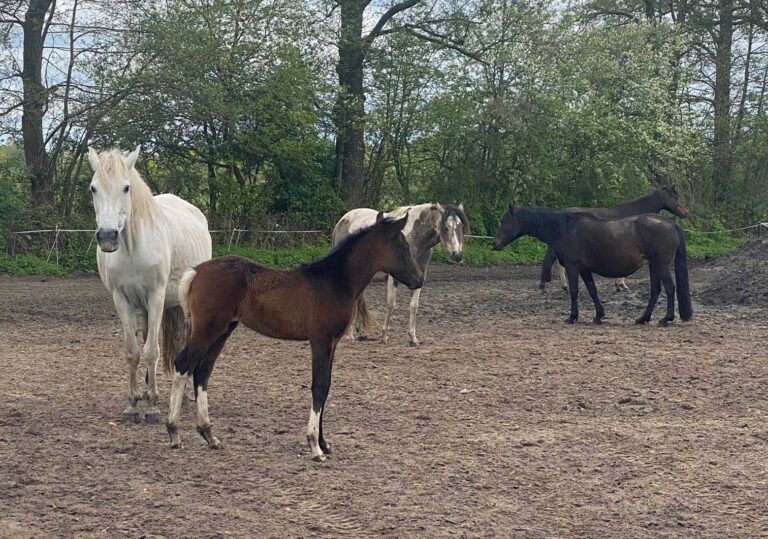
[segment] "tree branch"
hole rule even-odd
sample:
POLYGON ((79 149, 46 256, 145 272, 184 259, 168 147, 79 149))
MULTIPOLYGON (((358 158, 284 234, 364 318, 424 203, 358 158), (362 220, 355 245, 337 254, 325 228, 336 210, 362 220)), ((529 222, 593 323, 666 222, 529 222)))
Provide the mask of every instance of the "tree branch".
POLYGON ((381 17, 369 34, 363 39, 370 43, 377 37, 380 35, 384 27, 395 15, 412 7, 419 3, 422 0, 406 0, 394 5, 387 10, 381 17))

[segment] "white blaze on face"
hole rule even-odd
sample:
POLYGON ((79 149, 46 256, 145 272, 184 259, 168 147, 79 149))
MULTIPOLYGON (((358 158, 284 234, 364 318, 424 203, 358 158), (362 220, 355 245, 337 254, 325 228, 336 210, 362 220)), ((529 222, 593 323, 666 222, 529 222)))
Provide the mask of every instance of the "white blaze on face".
POLYGON ((460 218, 454 215, 450 215, 446 220, 447 236, 444 240, 445 248, 453 255, 461 255, 463 247, 462 242, 459 235, 462 225, 460 218))

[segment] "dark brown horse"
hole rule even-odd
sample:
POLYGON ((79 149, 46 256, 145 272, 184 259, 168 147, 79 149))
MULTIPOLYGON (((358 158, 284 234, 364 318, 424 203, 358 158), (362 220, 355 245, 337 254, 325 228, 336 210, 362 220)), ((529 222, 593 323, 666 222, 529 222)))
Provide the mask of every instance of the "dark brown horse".
MULTIPOLYGON (((616 219, 649 213, 658 213, 664 209, 681 218, 685 218, 689 215, 687 210, 680 201, 680 197, 675 186, 663 186, 642 197, 607 208, 570 208, 564 211, 586 213, 602 219, 616 219)), ((549 246, 542 264, 540 288, 544 288, 546 282, 550 282, 552 278, 552 266, 557 259, 552 248, 549 246)), ((560 281, 563 289, 567 291, 567 283, 564 271, 560 266, 560 281)), ((616 290, 628 288, 623 278, 616 280, 616 290)))
POLYGON ((640 324, 649 322, 663 283, 667 298, 667 313, 658 325, 666 325, 674 319, 674 296, 677 288, 680 315, 683 320, 690 320, 693 314, 689 290, 685 239, 682 229, 674 222, 655 214, 649 214, 613 220, 599 219, 588 213, 554 211, 549 209, 515 207, 510 204, 493 241, 493 250, 502 250, 507 244, 524 235, 530 235, 548 244, 566 270, 571 301, 571 312, 567 322, 574 323, 578 317, 578 277, 582 277, 596 308, 595 323, 601 323, 605 313, 593 280, 593 273, 612 278, 627 277, 647 262, 650 270, 651 292, 650 300, 644 313, 636 322, 640 324), (674 260, 676 287, 670 272, 670 266, 674 260))
POLYGON ((181 447, 178 426, 183 391, 190 374, 193 378, 197 403, 197 429, 211 448, 218 448, 221 442, 212 435, 208 414, 207 386, 215 361, 227 339, 240 322, 263 335, 280 339, 309 341, 312 355, 312 403, 307 436, 313 459, 321 462, 330 451, 322 430, 323 409, 329 391, 334 354, 338 342, 348 328, 357 299, 378 271, 389 273, 413 290, 422 286, 423 275, 413 258, 402 231, 409 216, 397 220, 385 219, 380 213, 376 224, 350 237, 335 248, 323 259, 294 269, 281 271, 268 268, 242 257, 229 256, 212 259, 185 273, 180 284, 180 296, 185 312, 190 317, 192 329, 189 342, 176 359, 167 428, 173 448, 181 447))

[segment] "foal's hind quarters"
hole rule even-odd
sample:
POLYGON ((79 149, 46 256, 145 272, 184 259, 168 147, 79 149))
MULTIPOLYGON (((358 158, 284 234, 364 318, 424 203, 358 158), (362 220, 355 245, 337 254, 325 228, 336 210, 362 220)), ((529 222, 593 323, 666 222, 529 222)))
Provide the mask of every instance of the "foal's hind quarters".
POLYGON ((306 434, 313 460, 322 461, 331 452, 323 434, 323 413, 331 382, 331 373, 336 346, 348 328, 357 299, 378 271, 388 272, 413 290, 423 285, 423 273, 413 258, 402 231, 408 220, 408 214, 399 219, 385 219, 380 213, 375 224, 353 235, 338 245, 325 258, 293 269, 281 271, 268 268, 243 257, 229 256, 212 259, 185 273, 179 285, 181 303, 191 322, 192 330, 189 342, 176 358, 167 427, 172 449, 182 447, 178 427, 182 397, 186 381, 192 377, 197 398, 197 429, 212 449, 220 447, 220 442, 212 433, 208 411, 207 388, 214 364, 230 335, 240 323, 268 337, 290 340, 309 340, 312 357, 312 405, 306 434))
POLYGON ((651 291, 649 303, 644 313, 636 322, 642 324, 649 322, 663 284, 667 297, 667 314, 658 324, 664 327, 674 319, 675 292, 677 294, 681 319, 685 321, 690 320, 693 314, 689 288, 685 239, 682 229, 674 222, 655 214, 648 214, 620 219, 601 219, 587 213, 558 211, 547 209, 516 207, 510 204, 494 239, 493 248, 498 251, 522 235, 530 235, 548 244, 566 269, 571 301, 571 311, 566 323, 573 324, 578 318, 578 278, 582 278, 596 307, 595 324, 601 324, 605 316, 605 310, 598 296, 592 273, 614 278, 629 276, 645 264, 649 264, 651 291), (671 277, 670 266, 674 263, 675 279, 671 277))
POLYGON ((157 363, 162 354, 165 369, 169 371, 185 336, 185 324, 177 293, 177 284, 184 270, 211 258, 212 244, 206 218, 199 209, 178 197, 168 194, 154 196, 135 168, 140 151, 138 147, 127 156, 116 150, 99 153, 89 147, 88 159, 94 174, 89 187, 96 216, 97 265, 101 279, 111 294, 123 329, 128 367, 128 402, 122 416, 124 422, 135 423, 140 420, 138 404, 143 399, 146 405, 144 418, 147 423, 160 422, 156 376, 157 363), (147 367, 147 389, 140 394, 137 376, 138 365, 142 354, 147 367), (137 336, 137 328, 145 335, 145 343, 141 350, 137 336))

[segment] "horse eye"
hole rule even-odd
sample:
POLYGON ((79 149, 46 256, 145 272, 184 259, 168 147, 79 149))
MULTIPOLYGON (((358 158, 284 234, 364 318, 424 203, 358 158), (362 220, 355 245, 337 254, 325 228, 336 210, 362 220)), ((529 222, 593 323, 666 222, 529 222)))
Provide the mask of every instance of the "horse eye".
POLYGON ((128 193, 130 189, 130 186, 128 185, 126 185, 123 190, 124 193, 128 193))
POLYGON ((96 193, 96 189, 95 186, 91 185, 90 188, 91 193, 94 194, 96 193))

